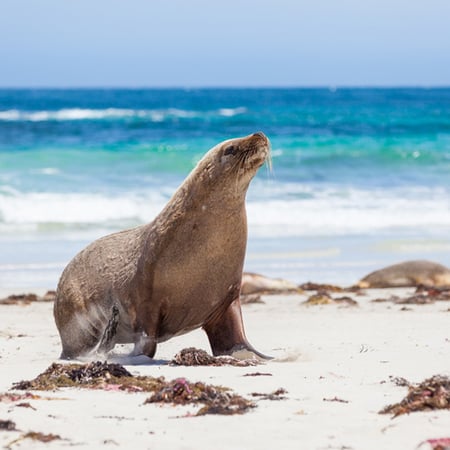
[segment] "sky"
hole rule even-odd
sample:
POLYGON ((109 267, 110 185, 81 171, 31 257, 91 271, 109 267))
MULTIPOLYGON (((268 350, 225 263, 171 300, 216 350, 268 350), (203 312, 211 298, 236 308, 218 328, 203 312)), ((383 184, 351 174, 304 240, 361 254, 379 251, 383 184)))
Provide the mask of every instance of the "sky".
POLYGON ((0 0, 0 87, 111 87, 322 86, 450 86, 450 0, 444 0, 116 0, 0 0))

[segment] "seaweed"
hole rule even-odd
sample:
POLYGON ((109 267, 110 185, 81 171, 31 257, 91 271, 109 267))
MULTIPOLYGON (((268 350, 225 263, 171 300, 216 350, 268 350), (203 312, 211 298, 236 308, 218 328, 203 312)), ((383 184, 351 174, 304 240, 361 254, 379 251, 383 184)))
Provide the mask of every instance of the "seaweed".
POLYGON ((4 420, 0 419, 0 430, 7 431, 16 431, 16 423, 11 420, 4 420))
POLYGON ((422 446, 424 444, 428 444, 430 445, 432 450, 450 450, 450 438, 437 438, 435 439, 429 439, 419 444, 418 448, 422 446))
POLYGON ((450 300, 450 287, 437 287, 431 286, 419 285, 416 289, 415 294, 423 294, 429 297, 439 301, 446 301, 450 300))
POLYGON ((182 350, 174 356, 173 360, 169 363, 172 365, 187 366, 224 366, 228 365, 242 367, 258 365, 258 361, 254 360, 255 359, 240 360, 230 356, 220 356, 216 357, 209 355, 206 351, 192 347, 190 347, 182 350))
POLYGON ((0 393, 0 403, 5 402, 3 403, 8 403, 25 400, 32 400, 41 399, 42 397, 38 395, 33 394, 29 392, 24 393, 26 394, 10 393, 0 393))
POLYGON ((344 296, 342 297, 338 297, 333 299, 336 304, 350 306, 357 306, 358 304, 358 302, 348 296, 344 296))
POLYGON ((349 403, 349 401, 347 400, 341 399, 336 396, 332 398, 323 398, 323 401, 328 402, 334 402, 345 403, 349 403))
POLYGON ((403 298, 399 298, 394 301, 395 304, 403 305, 412 304, 420 305, 425 304, 431 304, 435 302, 435 299, 432 298, 426 295, 421 294, 417 294, 409 297, 403 298))
POLYGON ((263 376, 274 376, 270 373, 259 372, 255 372, 253 373, 248 373, 243 375, 244 377, 248 377, 263 376))
MULTIPOLYGON (((392 295, 390 298, 376 298, 369 301, 372 303, 385 303, 391 301, 395 301, 391 298, 393 297, 392 295)), ((396 295, 395 297, 398 298, 396 295)))
POLYGON ((343 292, 345 291, 345 289, 339 286, 333 285, 316 283, 312 282, 307 282, 300 285, 299 284, 299 288, 305 291, 313 291, 311 290, 320 291, 343 292))
POLYGON ((30 431, 23 436, 23 438, 26 438, 46 443, 49 442, 56 440, 61 440, 61 438, 59 435, 51 434, 45 434, 40 432, 36 432, 30 431))
POLYGON ((283 394, 287 394, 287 392, 284 388, 280 388, 275 391, 271 393, 266 394, 264 393, 259 393, 255 392, 251 394, 253 398, 254 397, 259 397, 260 400, 283 400, 287 397, 283 394))
POLYGON ((402 377, 394 377, 390 376, 390 381, 394 383, 396 386, 403 387, 408 387, 411 385, 409 381, 406 379, 402 377))
POLYGON ((5 446, 5 448, 6 448, 10 449, 12 445, 16 444, 26 439, 29 439, 45 443, 51 442, 55 440, 63 440, 59 435, 51 434, 45 434, 41 432, 30 431, 20 436, 5 446))
POLYGON ((210 385, 200 382, 191 383, 184 378, 180 378, 166 383, 144 402, 144 404, 153 403, 170 403, 180 405, 203 403, 205 405, 195 414, 198 416, 209 414, 223 414, 227 415, 236 414, 242 414, 255 407, 254 403, 237 394, 230 393, 228 388, 210 385))
POLYGON ((107 383, 114 383, 125 377, 133 377, 122 365, 98 361, 86 365, 74 364, 62 364, 54 363, 45 371, 33 380, 25 381, 14 383, 12 389, 23 390, 54 390, 63 387, 102 387, 107 383))
POLYGON ((416 385, 409 383, 402 378, 392 380, 402 386, 407 385, 408 389, 408 393, 406 397, 398 403, 388 405, 379 412, 381 414, 393 414, 395 418, 400 415, 418 411, 427 411, 441 409, 450 409, 450 378, 446 376, 436 375, 416 385))
POLYGON ((13 389, 52 390, 65 387, 73 387, 108 390, 118 390, 130 392, 152 392, 152 396, 144 403, 153 403, 157 402, 179 404, 204 403, 203 407, 198 411, 197 415, 212 414, 241 414, 256 406, 252 402, 232 392, 228 388, 210 385, 200 382, 192 383, 183 378, 167 381, 163 377, 139 376, 132 375, 121 365, 97 361, 85 365, 75 364, 60 364, 54 363, 44 372, 32 380, 13 383, 13 389))
POLYGON ((318 291, 317 293, 310 296, 307 300, 302 303, 305 305, 321 305, 332 304, 350 306, 355 306, 359 304, 350 297, 346 296, 342 297, 334 298, 326 291, 318 291))
POLYGON ((378 298, 371 301, 374 302, 390 302, 401 305, 413 304, 417 305, 432 304, 438 301, 450 301, 450 288, 446 287, 441 288, 422 285, 419 285, 414 292, 414 294, 402 298, 396 295, 393 295, 388 298, 378 298))

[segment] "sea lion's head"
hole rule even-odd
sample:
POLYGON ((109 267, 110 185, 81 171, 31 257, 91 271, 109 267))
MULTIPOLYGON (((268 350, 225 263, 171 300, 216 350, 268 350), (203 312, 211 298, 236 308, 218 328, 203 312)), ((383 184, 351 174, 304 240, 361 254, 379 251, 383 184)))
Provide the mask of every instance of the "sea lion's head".
POLYGON ((246 190, 249 183, 257 171, 270 156, 270 143, 267 137, 262 132, 258 132, 241 138, 235 138, 227 140, 217 145, 210 150, 201 161, 199 165, 200 170, 209 178, 209 184, 217 186, 224 184, 232 188, 235 187, 238 191, 242 189, 246 190))
POLYGON ((220 162, 225 170, 236 170, 239 172, 256 171, 265 161, 269 154, 269 142, 266 136, 262 132, 258 132, 242 138, 231 139, 219 144, 217 151, 220 162))

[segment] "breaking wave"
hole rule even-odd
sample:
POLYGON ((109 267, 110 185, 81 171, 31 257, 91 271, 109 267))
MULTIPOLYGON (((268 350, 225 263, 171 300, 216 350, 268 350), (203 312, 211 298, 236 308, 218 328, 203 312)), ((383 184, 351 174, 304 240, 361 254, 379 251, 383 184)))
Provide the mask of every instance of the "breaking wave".
MULTIPOLYGON (((354 188, 344 191, 330 188, 319 190, 305 188, 304 192, 292 192, 288 195, 280 196, 282 188, 278 186, 272 194, 260 187, 252 191, 247 202, 248 219, 250 232, 262 236, 342 235, 347 233, 377 233, 383 230, 445 228, 450 222, 450 206, 447 193, 438 188, 422 188, 403 190, 384 190, 372 191, 354 188)), ((119 229, 151 221, 161 210, 169 199, 167 192, 126 192, 113 196, 84 193, 47 193, 37 192, 25 193, 3 190, 0 194, 0 230, 12 232, 25 229, 30 231, 76 229, 119 229)), ((293 189, 289 185, 286 190, 293 189)))
POLYGON ((115 108, 97 109, 67 108, 56 110, 27 111, 14 109, 0 111, 0 121, 7 121, 11 122, 26 121, 34 122, 55 121, 97 120, 143 119, 155 122, 161 122, 166 120, 175 119, 205 118, 214 116, 225 117, 232 117, 244 113, 248 110, 242 106, 235 108, 221 108, 217 110, 205 111, 186 110, 173 108, 163 109, 129 109, 115 108))

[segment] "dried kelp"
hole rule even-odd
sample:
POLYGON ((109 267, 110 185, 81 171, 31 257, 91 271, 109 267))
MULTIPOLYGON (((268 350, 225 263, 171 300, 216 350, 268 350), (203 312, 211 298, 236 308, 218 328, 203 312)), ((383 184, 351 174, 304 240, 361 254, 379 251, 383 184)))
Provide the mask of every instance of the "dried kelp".
POLYGON ((22 403, 18 403, 14 406, 18 407, 29 408, 29 409, 38 410, 28 402, 20 402, 22 403))
MULTIPOLYGON (((412 384, 408 384, 408 394, 401 402, 387 406, 380 411, 380 414, 393 414, 395 417, 407 413, 418 411, 426 411, 440 409, 450 409, 450 378, 446 376, 437 375, 427 379, 421 383, 416 385, 412 384)), ((406 381, 402 379, 403 384, 406 381)))
POLYGON ((62 439, 59 435, 51 434, 46 434, 39 432, 35 432, 31 431, 31 432, 26 433, 23 438, 25 439, 26 438, 46 443, 49 442, 56 440, 60 440, 62 439))
POLYGON ((318 291, 317 293, 310 296, 307 300, 302 303, 305 305, 324 305, 331 304, 349 306, 355 306, 359 304, 350 297, 346 296, 342 297, 334 298, 326 291, 318 291))
POLYGON ((33 380, 20 382, 13 385, 13 389, 52 390, 65 387, 74 387, 109 390, 118 390, 132 392, 152 392, 153 394, 145 403, 166 402, 178 404, 203 403, 204 407, 197 413, 198 415, 209 414, 241 414, 254 407, 252 402, 234 393, 230 393, 228 388, 204 384, 200 382, 192 383, 182 378, 167 382, 164 377, 134 376, 121 365, 98 361, 83 365, 77 364, 61 364, 53 363, 48 369, 33 380))
POLYGON ((38 395, 30 393, 31 392, 26 392, 25 394, 13 393, 0 393, 0 403, 4 402, 5 403, 10 403, 25 400, 32 400, 41 399, 42 397, 38 395))
POLYGON ((240 360, 230 356, 220 356, 216 357, 209 355, 206 351, 192 347, 181 350, 178 354, 176 354, 170 364, 174 365, 189 366, 224 366, 228 365, 242 367, 258 365, 258 361, 253 359, 244 360, 240 360))
POLYGON ((300 285, 299 288, 305 291, 313 291, 311 290, 319 291, 340 292, 346 291, 345 290, 345 289, 339 286, 333 285, 316 283, 312 282, 307 282, 305 283, 300 285))
POLYGON ((45 434, 41 432, 37 432, 31 431, 22 435, 18 438, 6 445, 5 448, 11 449, 12 445, 19 443, 24 440, 26 439, 30 439, 36 441, 38 441, 44 443, 48 443, 57 440, 62 440, 62 439, 59 435, 51 434, 45 434))
POLYGON ((410 305, 414 304, 417 305, 430 304, 435 302, 435 299, 432 298, 426 295, 420 294, 415 294, 415 295, 404 298, 399 298, 394 301, 395 304, 402 305, 410 305))
POLYGON ((122 366, 118 364, 113 364, 105 362, 96 361, 85 365, 75 364, 65 364, 53 363, 48 369, 33 380, 14 383, 12 388, 20 390, 53 390, 64 387, 84 387, 101 388, 107 383, 119 383, 127 378, 132 378, 132 375, 122 366))
POLYGON ((307 300, 303 302, 303 304, 308 305, 317 305, 332 304, 333 302, 331 295, 324 291, 322 291, 308 297, 308 299, 307 300))
POLYGON ((334 304, 349 306, 357 306, 358 304, 358 302, 348 296, 342 296, 344 297, 339 297, 333 298, 333 301, 336 303, 334 304))
POLYGON ((396 385, 396 386, 403 387, 408 387, 411 385, 409 381, 406 379, 402 377, 396 377, 390 376, 390 381, 396 385))
POLYGON ((345 403, 349 403, 349 401, 344 399, 339 398, 336 396, 332 398, 323 398, 322 400, 326 402, 332 402, 345 403))
POLYGON ((392 295, 386 298, 378 298, 371 300, 371 303, 391 303, 401 305, 410 305, 417 304, 415 305, 431 304, 435 302, 433 298, 420 294, 413 294, 415 295, 404 297, 400 297, 396 295, 392 295))
POLYGON ((371 302, 389 302, 400 305, 411 304, 421 305, 434 303, 437 301, 450 301, 450 288, 446 287, 446 288, 433 287, 421 285, 419 285, 416 289, 413 295, 409 295, 403 298, 396 295, 393 295, 385 299, 381 298, 375 299, 371 302))
POLYGON ((256 397, 260 399, 261 400, 282 400, 286 399, 285 393, 286 394, 288 393, 287 392, 284 388, 280 388, 275 391, 271 393, 266 394, 264 393, 256 393, 258 392, 251 393, 252 397, 256 397))
POLYGON ((28 305, 34 302, 49 302, 54 301, 56 295, 56 291, 47 291, 43 296, 39 296, 33 293, 23 294, 14 294, 7 297, 3 299, 0 299, 0 304, 5 305, 28 305))
POLYGON ((0 430, 7 431, 15 431, 16 429, 16 423, 11 420, 1 420, 0 418, 0 430))
POLYGON ((244 377, 248 377, 265 376, 274 376, 271 373, 255 372, 251 373, 248 373, 243 375, 244 377))
POLYGON ((428 444, 430 445, 432 450, 450 450, 450 438, 437 438, 435 439, 429 439, 421 443, 417 448, 422 447, 423 444, 428 444))
POLYGON ((400 298, 397 296, 391 296, 387 298, 376 298, 369 301, 372 303, 385 303, 389 302, 396 303, 394 302, 400 298))
POLYGON ((419 285, 416 290, 416 294, 423 294, 438 301, 450 301, 450 287, 435 287, 431 286, 419 285))
POLYGON ((144 403, 170 403, 179 405, 194 404, 202 403, 204 405, 195 415, 218 414, 223 414, 227 415, 236 414, 242 414, 255 407, 254 403, 237 394, 230 393, 228 388, 210 385, 201 382, 191 383, 184 378, 180 378, 164 384, 150 397, 144 403))

